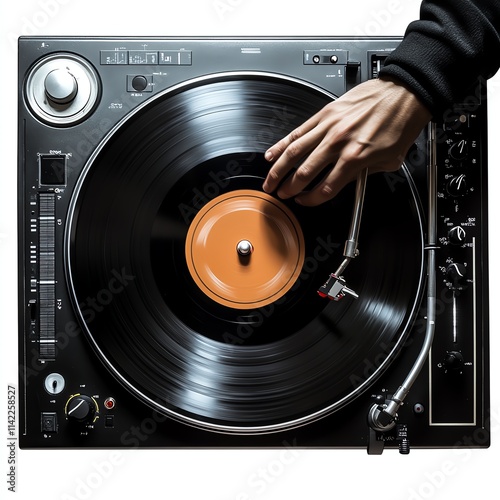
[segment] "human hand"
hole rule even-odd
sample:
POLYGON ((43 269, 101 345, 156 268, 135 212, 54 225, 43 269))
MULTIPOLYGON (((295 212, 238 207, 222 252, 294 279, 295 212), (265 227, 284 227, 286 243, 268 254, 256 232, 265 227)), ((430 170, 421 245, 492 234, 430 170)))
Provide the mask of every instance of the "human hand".
POLYGON ((412 92, 396 81, 379 78, 362 83, 326 106, 303 124, 270 148, 265 154, 267 161, 274 162, 263 184, 264 191, 271 192, 278 188, 277 195, 282 198, 296 197, 298 203, 311 206, 318 205, 332 198, 364 168, 368 168, 369 173, 381 171, 394 171, 399 169, 410 146, 431 118, 431 114, 412 92), (323 170, 327 170, 324 178, 308 192, 302 192, 323 170), (279 186, 288 173, 298 165, 296 171, 279 186))

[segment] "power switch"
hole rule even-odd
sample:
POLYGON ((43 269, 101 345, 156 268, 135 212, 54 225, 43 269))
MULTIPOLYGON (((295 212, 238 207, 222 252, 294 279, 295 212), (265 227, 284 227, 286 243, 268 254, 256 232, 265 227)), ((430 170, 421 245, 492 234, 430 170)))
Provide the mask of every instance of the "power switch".
POLYGON ((44 433, 58 433, 57 415, 55 412, 41 412, 41 431, 44 433))

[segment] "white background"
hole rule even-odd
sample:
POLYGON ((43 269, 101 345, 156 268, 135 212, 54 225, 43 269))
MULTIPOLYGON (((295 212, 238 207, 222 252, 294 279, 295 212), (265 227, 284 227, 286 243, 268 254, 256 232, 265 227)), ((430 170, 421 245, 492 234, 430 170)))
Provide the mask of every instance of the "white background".
MULTIPOLYGON (((302 450, 286 455, 280 450, 228 451, 221 450, 175 451, 170 450, 70 451, 18 451, 17 493, 7 491, 7 383, 17 383, 16 218, 16 111, 17 37, 22 34, 35 35, 171 36, 180 35, 402 35, 407 24, 418 16, 419 0, 351 0, 347 1, 309 0, 290 2, 270 0, 185 0, 126 2, 95 0, 19 0, 9 3, 8 13, 3 9, 1 39, 1 70, 0 243, 0 301, 1 363, 2 367, 0 437, 0 497, 36 500, 127 498, 183 499, 234 500, 353 498, 375 497, 390 500, 427 498, 465 499, 486 491, 498 491, 500 407, 498 384, 499 369, 492 365, 493 446, 489 449, 460 454, 453 450, 414 450, 408 457, 389 450, 379 457, 368 457, 364 451, 302 450), (269 479, 255 480, 264 475, 269 479)), ((497 289, 499 244, 496 222, 499 215, 500 199, 491 189, 490 211, 491 303, 491 350, 493 362, 498 357, 499 345, 497 335, 499 314, 497 289)), ((497 75, 490 83, 489 107, 490 117, 490 187, 497 183, 500 152, 500 129, 494 115, 500 111, 500 79, 497 75)))

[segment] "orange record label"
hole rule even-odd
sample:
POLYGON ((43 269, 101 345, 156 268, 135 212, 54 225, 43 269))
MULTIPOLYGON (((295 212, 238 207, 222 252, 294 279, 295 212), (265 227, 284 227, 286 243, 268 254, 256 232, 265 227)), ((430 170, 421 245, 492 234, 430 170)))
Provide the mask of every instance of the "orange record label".
POLYGON ((209 202, 199 211, 189 227, 185 248, 186 261, 192 278, 205 294, 220 304, 237 309, 247 309, 265 306, 279 299, 292 287, 301 272, 305 254, 305 244, 300 224, 292 212, 280 201, 265 193, 253 190, 237 190, 220 196, 209 202))

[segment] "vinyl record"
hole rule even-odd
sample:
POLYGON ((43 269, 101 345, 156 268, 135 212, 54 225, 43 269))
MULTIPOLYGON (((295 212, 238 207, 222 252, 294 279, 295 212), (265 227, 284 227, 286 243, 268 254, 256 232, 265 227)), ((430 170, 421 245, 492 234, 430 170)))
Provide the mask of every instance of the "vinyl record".
POLYGON ((370 386, 391 362, 407 336, 420 299, 423 279, 423 237, 420 211, 410 177, 395 187, 382 175, 369 176, 359 244, 360 254, 345 271, 347 282, 361 297, 332 302, 315 293, 340 263, 349 228, 353 199, 352 185, 330 202, 316 208, 305 208, 263 192, 261 186, 270 165, 262 158, 265 150, 334 98, 309 84, 270 74, 232 73, 198 79, 170 89, 131 112, 99 146, 84 170, 74 194, 66 235, 67 274, 74 303, 88 339, 104 364, 133 394, 157 410, 183 422, 213 431, 248 434, 281 430, 311 422, 342 407, 370 386))

